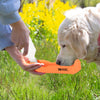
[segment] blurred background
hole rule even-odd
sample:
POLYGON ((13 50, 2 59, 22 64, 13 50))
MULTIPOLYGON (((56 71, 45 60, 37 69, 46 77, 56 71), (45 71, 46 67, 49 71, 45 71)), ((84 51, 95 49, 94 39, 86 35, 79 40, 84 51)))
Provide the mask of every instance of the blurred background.
MULTIPOLYGON (((73 5, 75 5, 79 6, 83 8, 84 7, 91 6, 95 6, 99 1, 100 3, 100 0, 60 0, 65 3, 67 2, 67 1, 73 5)), ((21 2, 21 7, 22 7, 24 3, 32 3, 42 1, 40 0, 20 0, 21 2)), ((55 1, 56 0, 44 0, 51 3, 55 1)))
MULTIPOLYGON (((81 62, 81 71, 80 71, 74 75, 66 74, 45 74, 41 76, 37 76, 23 70, 9 55, 6 51, 0 51, 0 100, 100 100, 100 71, 98 71, 97 66, 95 63, 88 63, 84 60, 80 60, 81 62)), ((53 62, 55 62, 60 49, 57 38, 58 30, 61 23, 65 18, 64 13, 66 10, 73 9, 77 7, 81 7, 83 8, 89 6, 96 6, 96 4, 100 2, 100 0, 21 0, 21 6, 19 10, 19 13, 22 19, 30 30, 30 36, 37 50, 36 53, 36 58, 38 59, 47 60, 53 62)))
POLYGON ((48 42, 56 47, 57 47, 57 48, 59 52, 60 47, 58 45, 57 36, 59 27, 63 20, 65 19, 64 12, 68 10, 73 9, 77 7, 81 7, 83 8, 89 6, 96 6, 96 4, 100 2, 100 0, 20 0, 21 2, 20 6, 19 13, 22 19, 30 30, 31 34, 30 35, 32 39, 35 44, 39 44, 42 45, 48 42))

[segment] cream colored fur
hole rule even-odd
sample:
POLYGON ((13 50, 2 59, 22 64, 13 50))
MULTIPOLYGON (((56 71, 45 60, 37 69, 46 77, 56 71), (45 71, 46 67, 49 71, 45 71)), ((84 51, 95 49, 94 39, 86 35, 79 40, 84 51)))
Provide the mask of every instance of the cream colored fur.
POLYGON ((83 9, 79 8, 74 9, 70 10, 65 13, 66 18, 61 24, 58 31, 58 41, 61 48, 59 55, 58 55, 56 63, 62 65, 72 65, 74 63, 75 59, 84 59, 88 62, 97 62, 95 63, 100 64, 100 53, 98 56, 98 46, 97 42, 98 36, 100 32, 100 4, 99 4, 95 7, 88 7, 83 9))

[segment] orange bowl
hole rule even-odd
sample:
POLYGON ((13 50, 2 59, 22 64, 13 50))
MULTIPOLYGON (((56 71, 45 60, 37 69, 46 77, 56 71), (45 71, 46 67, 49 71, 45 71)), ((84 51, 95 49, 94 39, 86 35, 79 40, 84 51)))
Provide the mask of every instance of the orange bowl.
MULTIPOLYGON (((35 70, 36 72, 49 73, 53 73, 66 74, 75 74, 81 70, 81 63, 79 59, 76 59, 73 65, 69 66, 62 66, 58 65, 54 62, 50 62, 46 60, 38 60, 37 59, 38 63, 43 63, 45 64, 41 67, 35 70)), ((26 62, 29 63, 33 63, 27 60, 26 62)))
POLYGON ((76 60, 75 60, 74 64, 70 66, 62 66, 58 65, 54 62, 50 62, 46 60, 38 60, 39 63, 44 63, 44 66, 41 67, 35 70, 38 72, 49 73, 53 73, 66 74, 74 74, 80 71, 81 69, 81 63, 79 59, 78 59, 76 60))

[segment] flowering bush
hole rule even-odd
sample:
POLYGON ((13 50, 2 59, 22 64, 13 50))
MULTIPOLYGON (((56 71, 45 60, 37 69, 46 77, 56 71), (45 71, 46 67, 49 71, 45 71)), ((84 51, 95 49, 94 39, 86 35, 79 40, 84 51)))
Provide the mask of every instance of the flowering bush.
POLYGON ((57 43, 57 34, 59 26, 61 23, 65 18, 64 13, 65 11, 76 7, 76 6, 69 7, 71 6, 69 6, 69 2, 66 2, 65 4, 59 0, 55 0, 55 3, 52 5, 54 6, 48 9, 46 6, 46 4, 45 0, 42 1, 40 1, 39 0, 38 5, 36 3, 30 4, 24 4, 22 11, 20 14, 22 18, 22 20, 26 23, 30 30, 33 38, 34 38, 35 41, 43 39, 46 39, 46 41, 49 41, 57 43))

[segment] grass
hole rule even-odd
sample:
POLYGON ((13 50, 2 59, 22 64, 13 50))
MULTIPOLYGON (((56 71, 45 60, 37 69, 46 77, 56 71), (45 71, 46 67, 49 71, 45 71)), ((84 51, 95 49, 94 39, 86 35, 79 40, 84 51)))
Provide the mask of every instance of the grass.
MULTIPOLYGON (((47 74, 40 76, 29 74, 29 73, 22 70, 13 60, 8 54, 7 52, 3 51, 4 52, 0 52, 0 100, 100 100, 100 75, 96 67, 96 65, 95 63, 91 63, 87 64, 85 61, 81 60, 82 67, 81 71, 74 75, 62 74, 47 74)), ((37 51, 36 55, 37 59, 43 59, 55 62, 56 58, 58 53, 57 46, 53 45, 50 44, 52 43, 48 43, 44 41, 43 42, 36 44, 37 51)))

